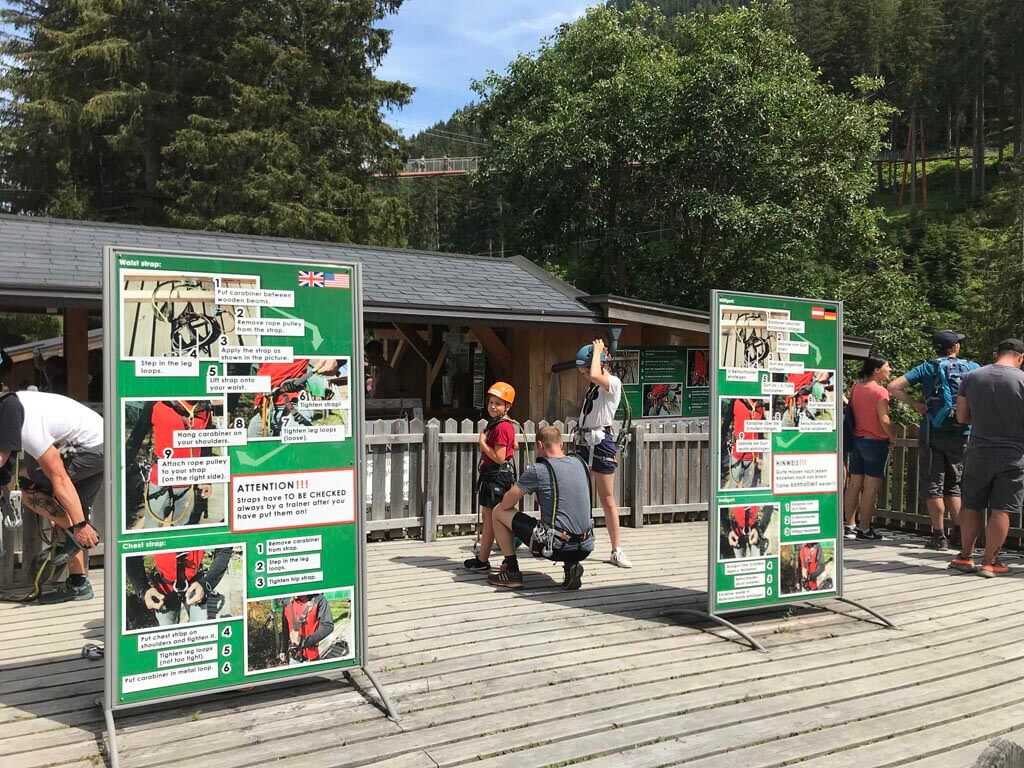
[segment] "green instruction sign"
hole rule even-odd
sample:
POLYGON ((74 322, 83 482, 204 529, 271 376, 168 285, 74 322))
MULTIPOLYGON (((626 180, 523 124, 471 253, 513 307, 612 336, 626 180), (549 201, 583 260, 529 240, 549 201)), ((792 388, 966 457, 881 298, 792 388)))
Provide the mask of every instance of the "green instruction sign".
POLYGON ((709 356, 707 348, 690 348, 679 346, 620 346, 611 362, 612 371, 623 381, 623 397, 628 400, 633 418, 707 417, 709 390, 709 356))
POLYGON ((842 306, 835 302, 713 291, 711 299, 711 453, 718 458, 711 463, 709 520, 709 611, 723 613, 792 601, 841 595, 841 500, 839 492, 842 460, 841 377, 842 306))
POLYGON ((362 510, 359 470, 361 459, 362 365, 359 269, 353 265, 106 249, 107 464, 110 514, 106 534, 106 702, 113 709, 361 665, 365 651, 362 510))

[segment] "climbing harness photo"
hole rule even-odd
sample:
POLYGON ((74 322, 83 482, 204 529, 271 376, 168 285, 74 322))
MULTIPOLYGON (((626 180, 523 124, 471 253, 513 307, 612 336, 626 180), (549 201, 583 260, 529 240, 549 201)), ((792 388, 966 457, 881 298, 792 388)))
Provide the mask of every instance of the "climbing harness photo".
POLYGON ((223 448, 200 447, 184 448, 177 446, 175 436, 178 432, 223 429, 225 425, 225 400, 188 400, 179 398, 155 400, 124 400, 125 427, 128 435, 125 448, 124 507, 124 523, 126 532, 158 528, 222 524, 226 519, 226 488, 224 483, 212 484, 207 483, 171 485, 160 485, 160 463, 165 460, 198 459, 214 457, 223 452, 223 448))
POLYGON ((125 271, 121 288, 123 312, 121 330, 122 358, 127 359, 162 357, 218 359, 220 346, 256 346, 259 341, 259 336, 242 336, 235 331, 238 319, 259 317, 259 308, 247 305, 231 305, 217 301, 218 280, 222 281, 222 287, 258 289, 258 282, 250 278, 213 278, 205 276, 153 271, 125 271))
POLYGON ((765 369, 769 361, 788 361, 790 355, 778 352, 778 342, 789 339, 789 333, 769 332, 768 328, 769 320, 789 320, 789 311, 757 309, 755 310, 738 307, 723 307, 721 311, 719 350, 720 368, 765 369))
POLYGON ((246 605, 247 632, 246 639, 246 671, 250 674, 266 672, 298 665, 314 665, 328 661, 351 658, 355 644, 355 629, 353 621, 353 601, 351 588, 341 588, 324 592, 301 593, 273 598, 248 601, 246 605))
POLYGON ((725 506, 719 508, 720 534, 719 560, 745 559, 778 555, 779 549, 780 517, 777 503, 763 505, 747 505, 725 506))
POLYGON ((762 397, 743 398, 739 397, 721 397, 720 402, 721 424, 720 445, 721 451, 720 460, 721 464, 720 489, 769 489, 770 485, 767 457, 771 442, 766 437, 766 433, 755 425, 753 429, 747 427, 748 422, 759 422, 771 419, 770 399, 762 397))
POLYGON ((802 373, 794 374, 772 374, 772 382, 789 384, 794 392, 790 395, 774 395, 772 403, 772 414, 775 421, 780 421, 784 430, 799 429, 801 423, 814 421, 836 425, 835 371, 830 371, 808 369, 802 373))
POLYGON ((271 388, 270 393, 246 394, 239 397, 232 410, 232 423, 246 425, 249 439, 279 439, 284 431, 297 427, 337 425, 350 432, 352 426, 350 387, 350 357, 327 356, 314 359, 297 359, 289 363, 265 363, 257 365, 228 365, 230 375, 269 377, 271 388))
POLYGON ((144 630, 158 626, 199 623, 241 615, 243 590, 244 560, 241 548, 223 547, 210 550, 203 549, 159 551, 127 557, 125 561, 125 632, 144 630))

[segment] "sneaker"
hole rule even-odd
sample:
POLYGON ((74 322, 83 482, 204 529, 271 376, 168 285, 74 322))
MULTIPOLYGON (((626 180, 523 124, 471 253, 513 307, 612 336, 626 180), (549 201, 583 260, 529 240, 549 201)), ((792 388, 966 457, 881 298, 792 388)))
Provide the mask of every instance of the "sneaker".
POLYGON ((83 601, 93 598, 94 594, 90 581, 86 580, 84 584, 78 587, 72 587, 67 581, 59 585, 51 592, 44 593, 38 598, 38 602, 42 604, 55 604, 73 601, 83 601))
POLYGON ((503 563, 497 573, 490 574, 487 579, 487 583, 493 586, 514 589, 523 588, 523 581, 521 571, 509 571, 503 563))
POLYGON ((632 563, 625 555, 621 549, 616 549, 612 551, 609 562, 614 565, 621 568, 632 568, 632 563))
POLYGON ((961 557, 959 555, 951 561, 948 566, 949 569, 965 573, 972 574, 977 572, 977 568, 972 558, 966 557, 961 557))
POLYGON ((848 540, 853 540, 857 538, 856 533, 856 528, 852 525, 844 525, 844 538, 848 540))
POLYGON ((881 540, 885 537, 870 526, 867 532, 855 527, 855 538, 858 540, 881 540))
POLYGON ((948 550, 949 546, 949 542, 943 531, 934 531, 930 539, 924 544, 925 548, 940 551, 948 550))
POLYGON ((465 560, 463 564, 465 568, 471 571, 479 571, 490 572, 490 564, 486 561, 481 561, 476 555, 473 558, 465 560))
POLYGON ((984 564, 979 568, 977 572, 980 577, 990 578, 1008 574, 1010 570, 1007 566, 997 560, 994 564, 984 564))
POLYGON ((580 562, 564 565, 565 578, 562 583, 562 588, 566 590, 576 590, 580 589, 582 576, 584 572, 584 568, 580 562))

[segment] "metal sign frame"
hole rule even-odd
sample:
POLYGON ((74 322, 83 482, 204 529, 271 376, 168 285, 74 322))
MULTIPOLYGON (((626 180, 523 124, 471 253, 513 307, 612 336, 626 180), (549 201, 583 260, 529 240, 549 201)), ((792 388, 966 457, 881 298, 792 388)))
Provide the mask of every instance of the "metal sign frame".
MULTIPOLYGON (((275 265, 288 264, 307 267, 312 264, 350 269, 353 316, 353 341, 350 359, 350 398, 353 427, 355 473, 356 576, 360 582, 353 591, 354 615, 358 618, 357 645, 351 663, 340 668, 347 677, 352 669, 361 669, 377 690, 389 718, 398 721, 398 712, 367 665, 368 646, 366 584, 365 475, 365 449, 363 411, 365 393, 359 383, 363 366, 363 304, 361 264, 289 257, 275 258, 204 252, 180 251, 123 246, 106 246, 104 250, 104 357, 105 441, 108 448, 105 452, 105 489, 108 512, 104 543, 105 547, 104 570, 105 663, 103 706, 110 735, 113 766, 117 765, 116 739, 111 713, 143 706, 160 705, 222 692, 281 683, 281 678, 260 679, 252 678, 208 690, 153 698, 142 702, 118 704, 116 694, 120 625, 117 595, 115 585, 119 514, 112 509, 119 496, 115 484, 120 482, 118 451, 112 448, 119 445, 118 420, 112 416, 120 406, 117 380, 121 351, 118 307, 120 299, 117 263, 118 256, 125 253, 207 259, 275 265)), ((288 676, 288 681, 320 676, 340 667, 319 665, 311 671, 288 676)))
POLYGON ((710 340, 709 445, 710 454, 708 484, 708 521, 707 614, 717 616, 764 610, 771 607, 817 599, 843 599, 843 502, 842 483, 844 464, 843 428, 840 422, 841 410, 838 392, 842 379, 843 351, 843 305, 842 301, 712 289, 710 297, 710 340), (722 294, 760 300, 783 301, 797 301, 808 304, 823 303, 836 306, 836 377, 837 394, 836 403, 837 463, 836 522, 835 589, 821 595, 809 597, 801 595, 778 599, 772 603, 724 610, 715 608, 716 567, 718 560, 719 532, 717 495, 721 470, 720 447, 721 439, 719 393, 719 357, 721 336, 719 299, 722 294))

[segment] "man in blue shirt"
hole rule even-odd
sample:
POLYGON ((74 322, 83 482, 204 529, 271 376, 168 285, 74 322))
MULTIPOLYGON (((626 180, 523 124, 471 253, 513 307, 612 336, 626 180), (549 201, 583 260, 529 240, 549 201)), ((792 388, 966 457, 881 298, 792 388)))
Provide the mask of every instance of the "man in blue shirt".
POLYGON ((978 363, 958 359, 964 335, 952 330, 941 330, 931 337, 938 356, 917 366, 889 384, 889 392, 892 397, 906 404, 922 416, 919 435, 919 474, 921 493, 931 518, 932 536, 925 546, 932 549, 946 550, 949 544, 944 525, 944 516, 949 513, 951 532, 960 524, 961 493, 960 486, 970 426, 956 422, 955 405, 960 383, 964 375, 979 367, 978 363), (906 390, 913 385, 920 385, 922 400, 915 397, 906 390))

